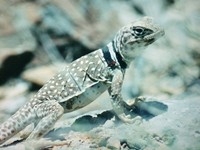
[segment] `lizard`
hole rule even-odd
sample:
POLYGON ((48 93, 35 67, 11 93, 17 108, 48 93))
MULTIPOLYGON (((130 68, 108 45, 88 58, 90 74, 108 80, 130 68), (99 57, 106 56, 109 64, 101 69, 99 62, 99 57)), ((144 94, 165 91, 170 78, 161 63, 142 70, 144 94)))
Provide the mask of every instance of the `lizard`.
POLYGON ((104 47, 96 50, 73 61, 57 74, 50 79, 31 99, 6 121, 0 125, 0 145, 32 123, 34 128, 27 139, 39 139, 52 129, 56 121, 65 113, 79 109, 89 104, 102 94, 103 92, 107 90, 110 96, 112 107, 117 117, 125 122, 131 123, 134 119, 129 116, 130 108, 134 107, 133 105, 129 105, 124 100, 121 93, 122 85, 124 79, 125 71, 137 55, 140 55, 145 48, 152 43, 164 35, 164 29, 154 22, 153 18, 149 17, 144 17, 123 27, 118 31, 113 40, 104 47))

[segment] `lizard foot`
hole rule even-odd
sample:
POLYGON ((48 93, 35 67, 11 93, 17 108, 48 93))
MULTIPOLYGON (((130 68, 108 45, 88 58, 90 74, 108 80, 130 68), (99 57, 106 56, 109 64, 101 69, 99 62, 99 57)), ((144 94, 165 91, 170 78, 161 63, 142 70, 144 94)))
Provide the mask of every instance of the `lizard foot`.
POLYGON ((137 104, 141 102, 145 102, 147 99, 147 97, 142 96, 138 96, 140 97, 136 97, 133 101, 133 99, 128 100, 127 103, 129 106, 130 107, 137 106, 137 104))
POLYGON ((134 112, 136 108, 135 104, 131 105, 130 105, 125 102, 120 102, 122 103, 113 105, 113 109, 117 116, 120 120, 126 123, 134 123, 141 124, 142 120, 142 117, 139 116, 134 112))
POLYGON ((125 123, 132 124, 140 125, 143 121, 142 117, 138 116, 132 117, 129 115, 125 115, 124 113, 119 115, 118 114, 119 119, 125 123))

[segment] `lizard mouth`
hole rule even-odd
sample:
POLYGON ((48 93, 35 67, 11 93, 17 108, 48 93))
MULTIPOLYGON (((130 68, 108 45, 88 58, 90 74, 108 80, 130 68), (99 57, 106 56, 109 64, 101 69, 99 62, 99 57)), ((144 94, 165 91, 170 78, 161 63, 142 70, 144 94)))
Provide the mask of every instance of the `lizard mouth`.
POLYGON ((146 36, 147 37, 144 37, 145 40, 150 41, 154 40, 154 41, 159 38, 163 36, 164 36, 165 33, 163 29, 162 29, 158 31, 146 36))
POLYGON ((153 33, 153 34, 148 35, 145 37, 144 38, 145 42, 146 40, 147 45, 151 44, 157 40, 159 38, 163 36, 164 36, 165 33, 163 29, 162 29, 158 31, 153 33))
POLYGON ((157 40, 153 38, 148 40, 148 44, 151 44, 157 40))

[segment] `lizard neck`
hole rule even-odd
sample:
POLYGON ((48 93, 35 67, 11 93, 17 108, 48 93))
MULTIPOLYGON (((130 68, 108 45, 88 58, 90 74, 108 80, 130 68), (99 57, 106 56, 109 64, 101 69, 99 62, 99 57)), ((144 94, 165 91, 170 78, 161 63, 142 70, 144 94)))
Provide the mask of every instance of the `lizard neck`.
POLYGON ((109 67, 110 66, 112 68, 117 68, 115 67, 119 66, 123 69, 126 69, 127 67, 127 63, 123 60, 122 56, 119 51, 117 51, 116 47, 115 49, 115 44, 113 40, 112 43, 111 41, 108 45, 107 43, 107 46, 103 47, 102 50, 104 57, 109 67))

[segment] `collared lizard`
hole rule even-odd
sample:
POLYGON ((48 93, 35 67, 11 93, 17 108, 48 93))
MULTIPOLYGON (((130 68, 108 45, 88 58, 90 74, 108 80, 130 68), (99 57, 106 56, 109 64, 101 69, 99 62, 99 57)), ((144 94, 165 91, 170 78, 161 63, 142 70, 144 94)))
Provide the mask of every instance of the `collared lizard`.
POLYGON ((34 129, 28 137, 28 139, 36 139, 41 137, 51 129, 55 123, 64 113, 73 111, 88 105, 105 91, 108 90, 114 111, 121 120, 125 122, 130 122, 134 119, 128 116, 129 112, 131 106, 124 101, 121 94, 122 83, 124 78, 125 70, 136 56, 141 53, 142 49, 143 49, 164 35, 164 30, 158 25, 154 23, 152 18, 148 17, 145 17, 128 25, 119 30, 119 31, 111 42, 106 46, 88 54, 74 61, 65 67, 66 68, 53 77, 36 93, 32 99, 7 120, 7 121, 0 125, 0 145, 30 124, 34 123, 34 129))

